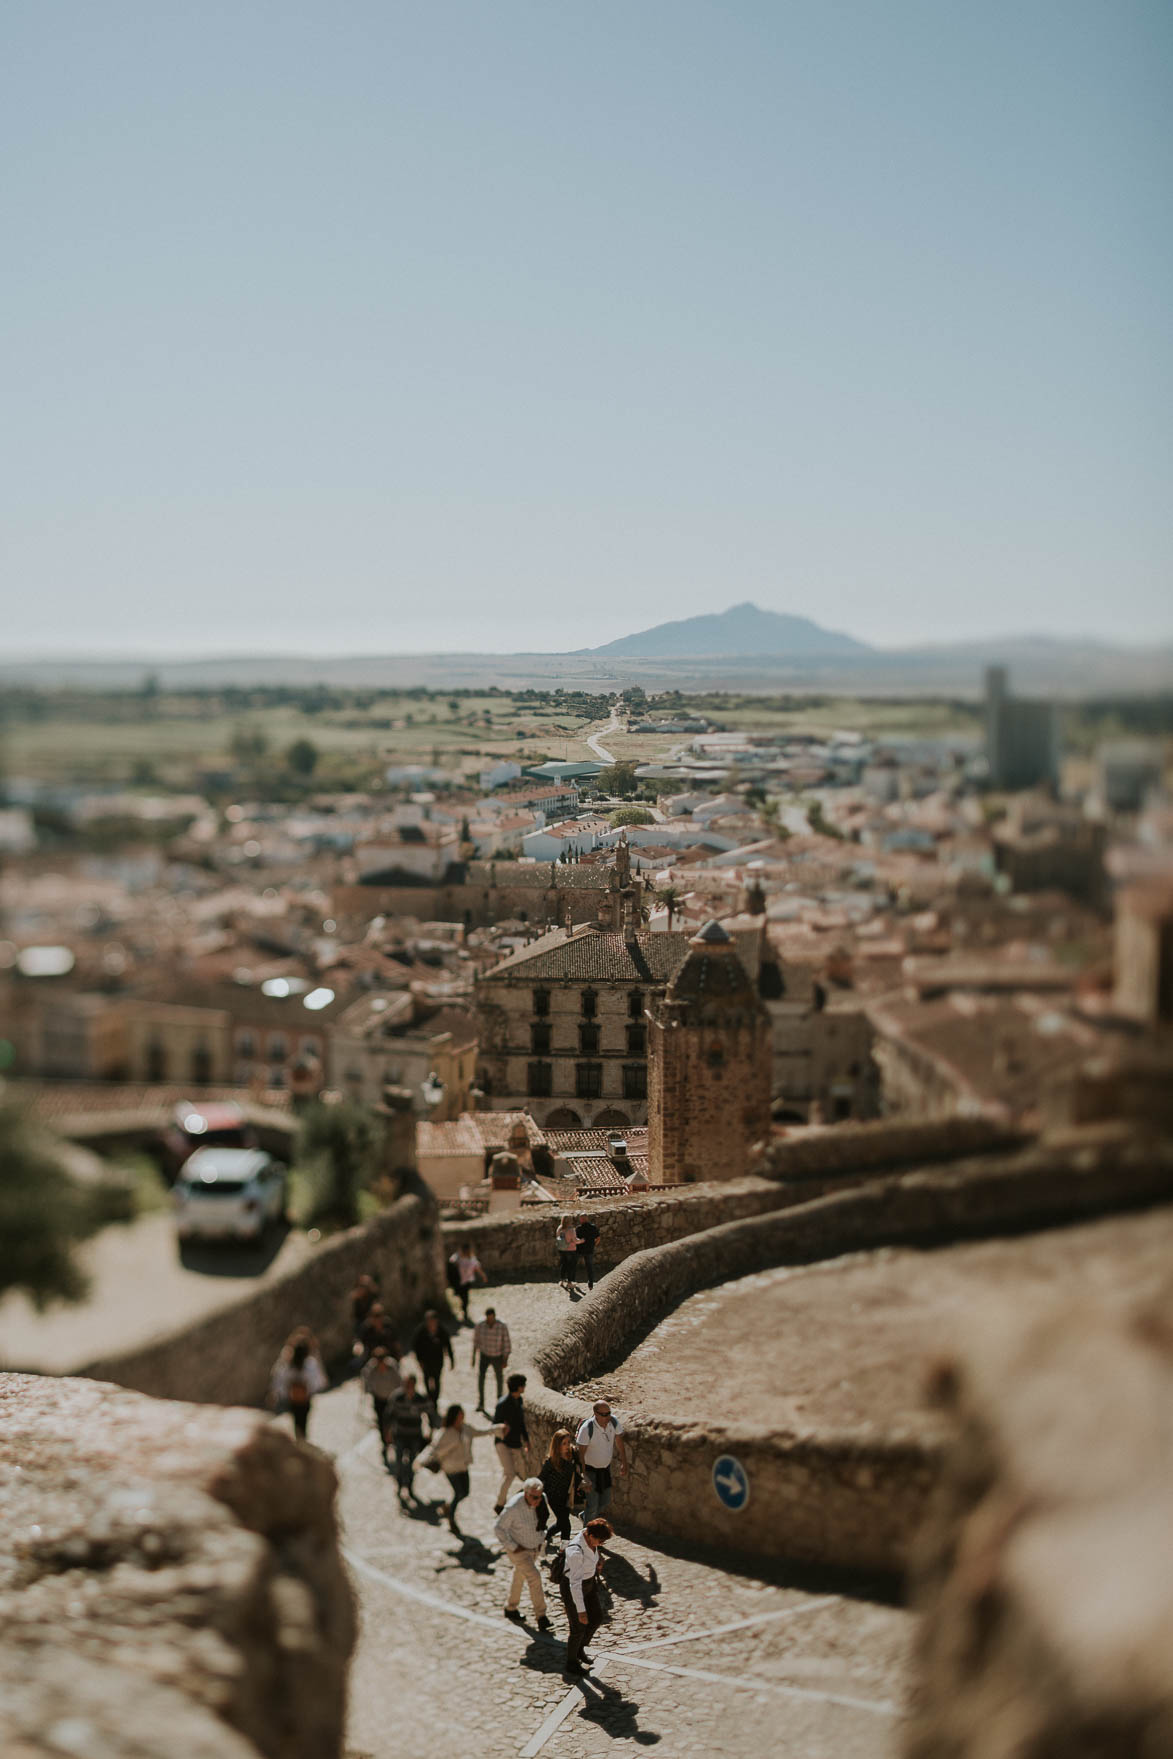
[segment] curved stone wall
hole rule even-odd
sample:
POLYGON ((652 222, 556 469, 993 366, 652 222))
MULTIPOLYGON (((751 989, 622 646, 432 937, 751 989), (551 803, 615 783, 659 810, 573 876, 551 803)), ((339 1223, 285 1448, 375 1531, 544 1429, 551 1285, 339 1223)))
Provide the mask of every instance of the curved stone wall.
POLYGON ((378 1276, 382 1298, 401 1339, 425 1307, 445 1299, 440 1230, 434 1201, 425 1188, 403 1196, 371 1221, 330 1239, 285 1276, 254 1289, 201 1322, 164 1335, 147 1346, 92 1362, 82 1371, 87 1376, 162 1397, 226 1405, 257 1405, 264 1401, 273 1364, 290 1331, 298 1324, 309 1325, 320 1341, 327 1364, 341 1362, 349 1355, 352 1338, 348 1295, 360 1272, 378 1276))
MULTIPOLYGON (((860 1186, 758 1218, 739 1220, 631 1256, 535 1351, 534 1366, 544 1385, 531 1384, 527 1401, 534 1438, 546 1446, 554 1427, 576 1427, 590 1410, 564 1392, 615 1366, 664 1314, 698 1290, 778 1265, 807 1263, 877 1246, 937 1246, 964 1239, 1040 1228, 1173 1199, 1173 1145, 1112 1130, 1049 1144, 1007 1158, 983 1158, 860 1186)), ((902 1570, 938 1471, 939 1429, 931 1416, 909 1433, 756 1431, 749 1426, 699 1431, 666 1415, 630 1428, 634 1464, 630 1482, 616 1481, 615 1520, 627 1527, 694 1543, 851 1569, 902 1570), (749 1503, 740 1514, 724 1510, 712 1487, 713 1464, 726 1451, 735 1454, 751 1474, 749 1503)))

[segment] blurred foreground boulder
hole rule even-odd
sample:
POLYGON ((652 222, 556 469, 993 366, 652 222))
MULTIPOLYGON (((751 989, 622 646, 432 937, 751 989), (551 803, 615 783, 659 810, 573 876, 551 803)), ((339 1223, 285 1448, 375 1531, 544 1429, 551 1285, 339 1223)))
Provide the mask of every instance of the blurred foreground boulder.
POLYGON ((976 1316, 974 1347, 940 1370, 936 1394, 954 1413, 957 1427, 936 1509, 919 1544, 913 1583, 921 1616, 905 1751, 913 1759, 1160 1759, 1173 1754, 1173 1288, 1127 1307, 1089 1304, 1011 1320, 1002 1311, 976 1316))
POLYGON ((249 1411, 162 1401, 84 1380, 0 1374, 0 1749, 8 1758, 149 1759, 333 1759, 342 1749, 347 1664, 355 1632, 353 1599, 338 1551, 334 1514, 335 1475, 329 1461, 249 1411))

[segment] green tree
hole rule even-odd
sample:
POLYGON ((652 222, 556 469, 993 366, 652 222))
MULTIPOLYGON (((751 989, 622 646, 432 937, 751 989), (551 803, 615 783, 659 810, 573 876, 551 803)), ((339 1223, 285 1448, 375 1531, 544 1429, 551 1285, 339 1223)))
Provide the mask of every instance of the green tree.
POLYGON ((287 767, 295 774, 305 777, 311 776, 319 760, 319 750, 313 742, 303 737, 291 743, 285 754, 287 767))
POLYGON ((305 1111, 296 1158, 309 1186, 309 1198, 299 1219, 305 1224, 347 1227, 358 1221, 360 1192, 369 1187, 379 1169, 380 1134, 376 1118, 359 1104, 347 1101, 337 1104, 315 1103, 305 1111))
POLYGON ((74 1256, 78 1245, 114 1216, 110 1208, 110 1192, 102 1187, 92 1188, 75 1182, 54 1153, 51 1140, 41 1136, 15 1104, 0 1102, 0 1294, 13 1289, 22 1290, 40 1311, 52 1302, 76 1302, 85 1296, 89 1282, 74 1256))
POLYGON ((597 783, 601 791, 625 797, 632 796, 637 790, 636 764, 632 761, 623 760, 614 763, 603 770, 597 778, 597 783))
POLYGON ((239 762, 247 764, 259 761, 267 753, 269 742, 264 732, 257 724, 241 723, 234 729, 230 744, 231 755, 239 762))
POLYGON ((653 813, 646 808, 637 806, 626 806, 613 811, 609 816, 609 822, 614 827, 620 827, 632 825, 649 825, 655 822, 653 813))

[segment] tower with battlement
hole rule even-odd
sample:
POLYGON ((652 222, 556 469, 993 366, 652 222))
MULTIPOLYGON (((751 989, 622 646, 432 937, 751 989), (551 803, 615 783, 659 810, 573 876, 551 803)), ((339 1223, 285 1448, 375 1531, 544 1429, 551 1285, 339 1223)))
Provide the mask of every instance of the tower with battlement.
POLYGON ((735 1179, 747 1174, 752 1146, 769 1138, 773 1031, 770 1016, 727 931, 713 920, 691 939, 687 957, 669 983, 663 998, 651 1006, 648 1075, 649 1171, 653 1184, 735 1179))

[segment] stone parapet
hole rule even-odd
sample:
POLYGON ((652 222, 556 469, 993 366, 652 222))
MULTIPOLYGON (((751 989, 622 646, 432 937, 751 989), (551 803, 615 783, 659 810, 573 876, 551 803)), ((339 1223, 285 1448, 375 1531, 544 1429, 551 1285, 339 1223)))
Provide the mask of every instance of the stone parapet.
POLYGON ((950 1161, 977 1154, 1002 1152, 1024 1146, 1030 1139, 1029 1134, 988 1116, 952 1116, 915 1120, 883 1120, 842 1124, 778 1138, 761 1151, 753 1169, 758 1175, 785 1181, 855 1176, 950 1161))
POLYGON ((440 1229, 434 1199, 422 1188, 402 1197, 370 1221, 329 1239, 285 1276, 257 1287, 201 1322, 164 1335, 148 1345, 86 1364, 85 1375, 169 1399, 179 1397, 202 1403, 257 1405, 265 1398, 272 1366, 292 1328, 307 1324, 319 1339, 327 1364, 343 1362, 349 1355, 352 1341, 349 1294, 360 1272, 375 1274, 393 1327, 403 1338, 427 1305, 443 1303, 444 1282, 440 1229))
MULTIPOLYGON (((545 1444, 555 1427, 574 1427, 590 1414, 588 1405, 565 1394, 616 1365, 667 1312, 693 1292, 776 1266, 813 1262, 879 1246, 941 1246, 955 1241, 1030 1230, 1173 1200, 1173 1143, 1110 1129, 1076 1134, 1008 1157, 984 1157, 852 1188, 764 1216, 730 1222, 632 1255, 538 1347, 533 1357, 537 1378, 526 1392, 532 1433, 545 1444)), ((636 1530, 738 1550, 854 1569, 902 1570, 937 1473, 941 1426, 930 1413, 906 1434, 873 1432, 705 1430, 675 1423, 668 1411, 629 1426, 636 1463, 629 1484, 617 1481, 614 1516, 636 1530), (712 1491, 712 1468, 722 1452, 734 1452, 751 1470, 751 1516, 724 1511, 712 1491)))
POLYGON ((0 1749, 15 1759, 71 1753, 118 1759, 336 1759, 343 1742, 347 1662, 355 1640, 355 1607, 337 1545, 334 1471, 327 1459, 251 1413, 156 1401, 88 1381, 0 1374, 0 1732, 0 1749))

